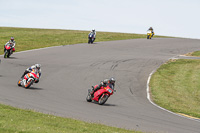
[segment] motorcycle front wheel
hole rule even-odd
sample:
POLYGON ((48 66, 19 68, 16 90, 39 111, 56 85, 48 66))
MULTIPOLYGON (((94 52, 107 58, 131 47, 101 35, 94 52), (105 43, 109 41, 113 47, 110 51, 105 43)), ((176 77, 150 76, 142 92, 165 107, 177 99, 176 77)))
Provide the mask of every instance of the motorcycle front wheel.
POLYGON ((25 86, 26 90, 27 89, 32 85, 34 81, 32 80, 30 80, 25 86))
POLYGON ((107 100, 109 96, 105 94, 106 95, 102 95, 99 100, 99 102, 98 100, 99 105, 103 105, 107 100))
POLYGON ((5 51, 4 54, 4 58, 6 58, 7 51, 5 51))

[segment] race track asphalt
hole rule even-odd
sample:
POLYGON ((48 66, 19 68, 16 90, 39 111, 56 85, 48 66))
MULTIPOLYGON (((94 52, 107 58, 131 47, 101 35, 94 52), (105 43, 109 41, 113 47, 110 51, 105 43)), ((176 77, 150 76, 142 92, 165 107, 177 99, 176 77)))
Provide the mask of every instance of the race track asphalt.
POLYGON ((193 51, 200 50, 200 40, 190 39, 168 38, 153 38, 152 40, 142 39, 127 40, 103 42, 97 42, 94 44, 80 44, 61 46, 24 52, 14 53, 10 59, 3 59, 3 56, 0 56, 2 61, 0 65, 0 103, 7 104, 15 107, 19 107, 25 109, 30 109, 45 113, 49 113, 54 115, 73 118, 90 122, 101 123, 106 125, 129 129, 133 129, 141 131, 168 133, 200 133, 200 122, 181 117, 160 109, 151 104, 148 100, 146 91, 147 81, 150 73, 164 63, 170 58, 193 51), (92 85, 99 84, 101 80, 111 77, 116 77, 116 84, 115 88, 117 92, 109 98, 105 105, 101 106, 97 104, 86 102, 87 91, 92 85), (34 84, 30 89, 25 89, 17 86, 17 82, 24 70, 35 63, 40 63, 42 66, 42 76, 40 81, 38 84, 34 84))

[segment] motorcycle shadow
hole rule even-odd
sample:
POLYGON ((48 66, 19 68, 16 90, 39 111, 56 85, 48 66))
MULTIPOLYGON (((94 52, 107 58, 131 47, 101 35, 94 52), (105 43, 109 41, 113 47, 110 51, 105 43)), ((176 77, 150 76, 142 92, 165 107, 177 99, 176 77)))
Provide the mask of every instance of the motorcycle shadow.
MULTIPOLYGON (((101 106, 118 106, 114 104, 104 103, 106 104, 100 105, 101 106)), ((94 104, 98 104, 99 106, 99 103, 95 101, 93 101, 94 104)))
POLYGON ((45 90, 42 88, 34 87, 30 87, 26 89, 33 90, 45 90))
POLYGON ((93 45, 94 44, 98 44, 96 43, 89 43, 87 44, 93 45))
POLYGON ((5 58, 8 59, 19 59, 15 57, 8 57, 10 58, 5 58))

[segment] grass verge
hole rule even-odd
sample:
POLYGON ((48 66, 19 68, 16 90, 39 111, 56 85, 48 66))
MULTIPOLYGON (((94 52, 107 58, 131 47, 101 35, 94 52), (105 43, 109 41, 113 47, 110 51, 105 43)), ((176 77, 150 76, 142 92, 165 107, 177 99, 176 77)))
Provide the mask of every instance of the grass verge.
POLYGON ((187 53, 186 56, 193 56, 200 57, 200 51, 194 51, 196 52, 187 53))
MULTIPOLYGON (((40 48, 48 47, 53 46, 66 45, 83 43, 87 43, 88 39, 87 37, 90 31, 65 30, 49 29, 42 29, 22 28, 18 28, 0 27, 0 47, 3 49, 3 46, 10 38, 12 35, 15 39, 16 43, 16 52, 40 48)), ((122 33, 102 32, 98 32, 97 30, 97 36, 95 42, 104 41, 120 40, 131 39, 142 38, 146 38, 146 34, 134 34, 122 33)), ((3 50, 1 50, 0 49, 0 54, 3 54, 3 50)), ((162 36, 153 36, 156 37, 164 37, 162 36)))
POLYGON ((171 60, 165 64, 164 64, 153 74, 151 78, 150 85, 152 96, 153 102, 164 108, 172 111, 176 113, 181 113, 189 115, 195 117, 200 118, 200 79, 200 60, 199 60, 177 59, 179 60, 171 60))
POLYGON ((4 105, 0 105, 0 132, 3 133, 134 133, 142 133, 140 132, 139 132, 128 130, 113 127, 105 126, 106 125, 88 123, 72 119, 64 118, 46 114, 25 110, 19 109, 4 105))

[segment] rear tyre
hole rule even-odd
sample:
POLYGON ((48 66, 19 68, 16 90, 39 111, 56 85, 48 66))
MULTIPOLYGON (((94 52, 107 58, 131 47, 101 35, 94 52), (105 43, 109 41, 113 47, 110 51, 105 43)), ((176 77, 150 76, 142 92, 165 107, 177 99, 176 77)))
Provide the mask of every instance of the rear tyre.
POLYGON ((91 102, 92 101, 91 97, 92 96, 88 94, 86 98, 87 102, 91 102))
POLYGON ((109 96, 105 94, 106 95, 102 95, 99 100, 99 102, 98 100, 99 105, 103 105, 107 100, 109 96))
POLYGON ((19 85, 17 86, 23 86, 21 84, 21 80, 19 80, 17 84, 19 85))
POLYGON ((92 101, 92 97, 90 93, 91 91, 89 88, 88 93, 88 94, 86 98, 87 102, 91 102, 92 101))

